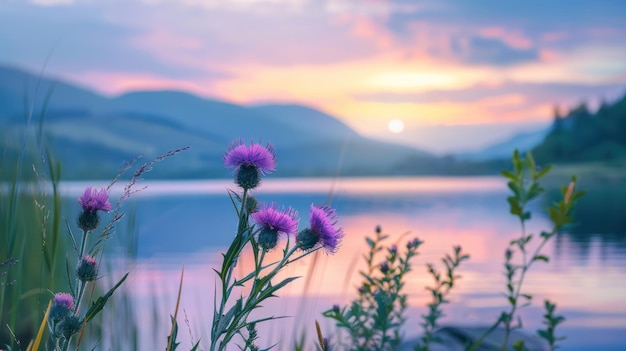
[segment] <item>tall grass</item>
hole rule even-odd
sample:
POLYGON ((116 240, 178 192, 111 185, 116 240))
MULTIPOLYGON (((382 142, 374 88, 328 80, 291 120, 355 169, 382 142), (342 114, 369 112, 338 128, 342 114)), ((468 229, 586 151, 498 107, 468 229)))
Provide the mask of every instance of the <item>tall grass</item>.
POLYGON ((61 168, 60 162, 54 160, 48 151, 43 137, 37 129, 25 127, 21 139, 5 139, 5 150, 17 150, 17 152, 4 152, 0 161, 0 232, 0 261, 12 260, 13 264, 10 268, 5 265, 0 292, 0 345, 23 347, 32 339, 43 316, 50 297, 49 290, 58 289, 64 282, 65 273, 64 255, 69 246, 62 238, 61 223, 61 199, 58 190, 61 168), (18 154, 17 159, 8 157, 18 154))

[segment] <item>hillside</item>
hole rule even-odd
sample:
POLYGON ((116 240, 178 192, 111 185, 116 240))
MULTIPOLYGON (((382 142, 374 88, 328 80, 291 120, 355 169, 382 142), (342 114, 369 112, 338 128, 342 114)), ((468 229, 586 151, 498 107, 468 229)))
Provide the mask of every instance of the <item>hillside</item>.
POLYGON ((622 98, 612 103, 603 103, 595 113, 591 112, 584 103, 570 110, 566 115, 562 116, 556 113, 551 129, 541 144, 533 149, 534 156, 540 163, 568 163, 602 161, 612 161, 626 158, 626 94, 622 98))
POLYGON ((221 161, 228 144, 235 139, 271 141, 277 151, 280 176, 331 176, 339 172, 343 175, 371 175, 394 174, 399 164, 406 159, 428 160, 434 158, 424 152, 405 146, 373 140, 363 137, 334 117, 307 106, 283 105, 245 106, 204 98, 180 91, 141 91, 110 98, 72 84, 44 76, 40 77, 14 68, 0 66, 0 140, 4 150, 0 164, 11 164, 20 153, 22 136, 26 136, 29 147, 25 152, 35 161, 41 152, 34 145, 37 138, 39 121, 43 121, 43 135, 53 154, 63 163, 63 179, 111 178, 124 162, 138 155, 150 159, 167 151, 187 146, 192 149, 167 160, 167 167, 156 167, 150 177, 169 178, 200 178, 229 176, 221 161))

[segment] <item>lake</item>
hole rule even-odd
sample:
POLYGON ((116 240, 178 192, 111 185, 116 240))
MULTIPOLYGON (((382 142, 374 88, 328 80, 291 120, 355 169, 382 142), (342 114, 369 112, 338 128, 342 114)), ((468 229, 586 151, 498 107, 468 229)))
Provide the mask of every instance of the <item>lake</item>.
MULTIPOLYGON (((520 235, 520 223, 508 213, 506 182, 498 177, 422 177, 414 178, 275 179, 265 179, 255 194, 260 201, 270 201, 299 210, 301 230, 307 225, 309 204, 329 202, 336 208, 345 237, 342 247, 333 257, 320 252, 294 263, 285 274, 306 277, 281 290, 281 294, 259 312, 259 316, 293 316, 266 324, 261 330, 261 347, 281 341, 279 349, 292 350, 290 342, 305 332, 312 338, 315 320, 319 320, 327 336, 334 330, 333 323, 321 316, 320 311, 351 301, 360 282, 357 272, 363 265, 361 256, 366 250, 364 238, 372 235, 377 224, 390 236, 389 243, 398 242, 402 245, 414 236, 424 241, 407 281, 406 290, 409 296, 409 317, 405 330, 407 337, 416 337, 421 330, 419 317, 429 300, 425 286, 433 284, 425 265, 429 262, 439 263, 443 254, 451 251, 453 245, 460 245, 472 257, 457 270, 462 276, 449 298, 442 325, 485 325, 493 323, 505 308, 504 252, 509 242, 520 235)), ((106 251, 113 257, 128 251, 135 259, 116 259, 115 269, 102 279, 106 285, 126 271, 131 271, 122 294, 128 301, 110 307, 121 307, 140 327, 123 326, 118 317, 109 321, 126 333, 137 327, 139 349, 164 349, 169 331, 169 315, 173 314, 181 269, 184 265, 184 277, 179 324, 180 350, 190 349, 192 340, 202 339, 207 347, 216 277, 211 268, 218 265, 236 230, 236 217, 226 189, 235 187, 229 180, 145 182, 148 187, 124 204, 124 210, 131 215, 118 226, 118 232, 106 251)), ((557 329, 557 334, 568 337, 561 343, 563 350, 626 350, 626 245, 623 209, 601 209, 607 202, 583 203, 580 210, 598 212, 599 219, 586 213, 579 213, 587 222, 555 237, 542 250, 550 259, 549 263, 538 262, 529 271, 523 291, 533 295, 533 304, 520 310, 526 332, 533 333, 541 326, 545 298, 557 303, 557 313, 567 318, 557 329)), ((534 215, 527 229, 536 236, 531 243, 538 244, 538 232, 550 229, 550 223, 542 211, 551 200, 549 196, 533 204, 534 215)), ((74 200, 87 185, 105 185, 95 183, 69 182, 63 184, 63 193, 75 209, 74 200)), ((246 252, 239 263, 239 275, 251 267, 251 252, 246 252)))

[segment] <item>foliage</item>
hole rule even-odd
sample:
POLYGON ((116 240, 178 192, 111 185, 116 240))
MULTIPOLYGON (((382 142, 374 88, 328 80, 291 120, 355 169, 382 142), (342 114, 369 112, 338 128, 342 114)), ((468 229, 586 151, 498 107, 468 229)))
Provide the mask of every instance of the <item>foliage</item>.
MULTIPOLYGON (((546 166, 541 170, 536 164, 531 152, 522 158, 516 150, 513 155, 513 171, 502 171, 503 176, 508 179, 508 186, 513 194, 507 198, 511 214, 515 216, 520 220, 521 230, 520 237, 511 241, 505 252, 505 275, 507 279, 505 295, 509 306, 508 310, 503 312, 490 330, 469 348, 474 351, 486 336, 497 327, 502 324, 505 330, 504 338, 501 349, 506 351, 509 346, 509 337, 512 329, 523 327, 522 319, 515 314, 519 309, 530 305, 532 300, 532 294, 522 291, 523 283, 530 268, 537 262, 549 262, 549 257, 541 251, 547 242, 566 226, 572 222, 572 212, 577 200, 584 196, 584 191, 575 191, 576 180, 574 176, 569 185, 561 188, 562 198, 547 209, 548 215, 553 225, 550 231, 542 231, 539 236, 540 241, 533 249, 530 244, 534 236, 526 232, 526 224, 531 218, 531 213, 527 208, 529 202, 539 197, 545 190, 539 183, 540 179, 549 173, 551 166, 546 166), (512 259, 517 251, 521 257, 517 262, 512 259)), ((523 347, 518 343, 513 343, 514 347, 523 347)))
POLYGON ((297 213, 294 209, 280 210, 273 203, 260 206, 250 192, 260 185, 262 176, 273 171, 276 165, 274 148, 269 143, 265 146, 252 143, 248 145, 237 139, 230 146, 224 157, 224 164, 234 169, 234 181, 241 189, 241 193, 229 190, 229 195, 238 219, 237 230, 229 247, 223 257, 221 268, 215 270, 220 282, 219 303, 217 290, 214 296, 214 309, 210 337, 210 350, 225 350, 235 337, 239 336, 243 342, 242 350, 259 351, 256 341, 258 338, 256 326, 260 323, 283 317, 277 316, 250 318, 251 313, 262 306, 265 300, 276 296, 280 290, 299 277, 278 278, 278 274, 290 264, 321 249, 329 253, 335 252, 343 235, 342 229, 336 227, 335 211, 331 207, 311 205, 310 226, 297 233, 297 213), (253 252, 254 270, 241 277, 236 277, 233 273, 240 257, 247 247, 253 252), (267 253, 274 250, 282 250, 282 257, 276 261, 269 263, 264 262, 267 253), (240 290, 247 284, 250 289, 246 297, 240 290), (278 243, 280 238, 286 236, 287 240, 281 249, 278 243), (252 218, 256 224, 250 224, 252 218))
MULTIPOLYGON (((522 340, 509 341, 511 330, 522 327, 522 321, 517 313, 519 309, 531 304, 532 295, 522 290, 523 283, 527 273, 535 262, 548 262, 550 258, 541 252, 547 242, 572 221, 572 211, 578 199, 583 196, 585 192, 575 190, 576 179, 572 178, 570 184, 561 189, 562 199, 546 209, 554 227, 548 232, 544 231, 539 236, 541 240, 535 247, 531 247, 533 235, 526 232, 526 225, 532 216, 527 205, 544 193, 544 189, 538 182, 551 170, 550 165, 541 169, 537 166, 531 153, 522 158, 516 150, 513 155, 513 170, 502 172, 512 193, 507 199, 511 214, 519 219, 521 226, 521 237, 511 241, 505 252, 506 299, 509 307, 484 334, 468 344, 466 350, 477 350, 493 331, 501 327, 505 330, 501 347, 503 351, 511 349, 520 351, 527 350, 522 340), (515 253, 521 256, 519 262, 513 259, 515 253)), ((401 329, 405 321, 403 314, 407 307, 406 294, 402 291, 404 275, 410 270, 410 259, 421 242, 416 239, 408 244, 406 253, 395 263, 398 256, 396 247, 386 248, 380 243, 388 237, 377 230, 374 239, 366 238, 369 254, 365 256, 367 270, 360 272, 365 281, 358 291, 358 297, 347 306, 341 307, 337 305, 324 312, 324 316, 334 319, 339 330, 347 331, 348 337, 337 342, 341 350, 395 350, 401 342, 401 329), (375 255, 382 251, 388 252, 382 262, 374 260, 375 255)), ((428 351, 431 343, 443 341, 437 336, 438 321, 443 315, 442 305, 449 302, 446 298, 459 276, 454 273, 461 263, 469 257, 456 245, 452 255, 445 255, 442 260, 447 270, 442 274, 431 264, 427 265, 429 274, 434 278, 435 285, 426 289, 432 294, 432 301, 428 305, 427 314, 422 316, 423 335, 414 348, 421 351, 428 351)), ((553 351, 556 347, 555 342, 562 339, 554 336, 554 328, 565 319, 554 315, 554 305, 546 301, 547 313, 545 317, 546 330, 539 331, 539 335, 548 342, 553 351)))
POLYGON ((545 300, 545 305, 546 313, 544 316, 543 324, 547 325, 545 330, 538 330, 538 334, 541 338, 545 339, 548 343, 550 351, 554 351, 557 347, 556 342, 565 339, 565 337, 559 337, 555 335, 555 329, 558 324, 562 323, 565 319, 564 317, 555 315, 554 312, 556 308, 556 304, 552 303, 548 300, 545 300))
POLYGON ((411 259, 417 255, 417 250, 422 242, 415 238, 407 243, 403 252, 399 252, 396 244, 389 247, 382 246, 388 235, 382 235, 381 228, 377 226, 374 238, 366 238, 369 253, 363 256, 367 264, 366 270, 359 272, 364 281, 358 291, 358 297, 347 306, 341 307, 335 305, 332 309, 325 311, 323 315, 336 321, 337 327, 348 332, 347 340, 338 340, 340 346, 352 350, 393 350, 399 345, 402 339, 401 328, 406 319, 405 314, 407 306, 407 294, 402 290, 405 284, 405 276, 411 269, 411 259), (378 255, 384 251, 384 258, 379 260, 378 255))
POLYGON ((455 282, 460 276, 455 274, 455 271, 459 266, 462 261, 469 259, 469 255, 463 254, 460 246, 455 246, 453 250, 454 256, 446 254, 442 260, 446 268, 445 276, 436 270, 433 264, 427 264, 429 272, 435 280, 435 285, 427 288, 432 294, 433 301, 428 306, 428 314, 423 316, 423 323, 421 324, 424 334, 421 339, 419 344, 415 345, 415 350, 420 351, 428 351, 430 343, 441 341, 434 333, 438 325, 438 320, 443 316, 442 305, 450 302, 445 298, 453 287, 455 282))
POLYGON ((570 110, 565 116, 561 116, 556 108, 552 129, 543 142, 533 150, 539 162, 543 163, 548 162, 560 163, 569 162, 610 161, 626 158, 626 133, 622 132, 626 129, 626 95, 614 103, 603 103, 595 113, 590 112, 586 104, 582 104, 570 110))

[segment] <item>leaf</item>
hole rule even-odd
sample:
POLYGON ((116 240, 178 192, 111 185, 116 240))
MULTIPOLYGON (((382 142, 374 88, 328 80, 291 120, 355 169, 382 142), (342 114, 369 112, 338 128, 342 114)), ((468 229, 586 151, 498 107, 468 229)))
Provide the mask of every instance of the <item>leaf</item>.
POLYGON ((533 261, 540 261, 549 262, 549 257, 544 255, 537 255, 533 257, 533 261))
POLYGON ((502 172, 501 170, 501 175, 513 181, 515 181, 517 180, 517 176, 513 173, 507 170, 503 170, 502 172))
POLYGON ((172 327, 171 334, 167 337, 168 345, 166 349, 166 351, 172 351, 176 350, 176 349, 180 343, 176 343, 178 329, 178 325, 175 318, 172 316, 170 316, 172 323, 172 327))
POLYGON ((236 313, 237 314, 241 311, 242 305, 242 300, 241 298, 236 301, 236 302, 223 316, 219 316, 219 322, 217 326, 217 331, 225 330, 225 326, 226 328, 230 323, 230 322, 236 313))
POLYGON ((105 305, 107 301, 113 294, 116 289, 124 282, 127 277, 129 273, 126 273, 120 281, 102 297, 100 297, 94 302, 85 315, 85 319, 84 322, 86 323, 92 319, 102 310, 105 305))
POLYGON ((200 340, 198 340, 198 342, 194 345, 190 351, 197 351, 199 346, 200 340))
POLYGON ((534 179, 534 180, 538 180, 548 174, 552 168, 552 165, 546 165, 537 173, 535 174, 534 179))

